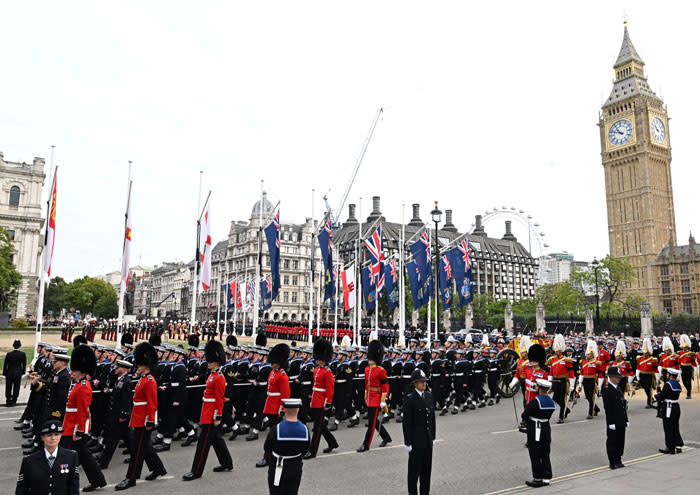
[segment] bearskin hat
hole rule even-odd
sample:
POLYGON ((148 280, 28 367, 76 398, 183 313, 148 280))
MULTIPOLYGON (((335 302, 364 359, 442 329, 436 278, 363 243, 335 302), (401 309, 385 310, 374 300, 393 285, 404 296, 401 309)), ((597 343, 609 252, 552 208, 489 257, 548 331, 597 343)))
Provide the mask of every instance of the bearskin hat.
POLYGON ((86 338, 82 335, 76 335, 73 340, 73 347, 77 347, 82 344, 87 344, 88 342, 86 338))
POLYGON ((205 358, 207 362, 216 362, 222 365, 226 363, 226 358, 223 346, 219 341, 215 340, 210 340, 205 346, 204 350, 205 358))
POLYGON ((121 340, 120 344, 123 345, 129 344, 133 344, 133 335, 130 333, 124 333, 121 338, 121 340))
POLYGON ((382 361, 384 353, 384 347, 381 342, 377 340, 374 340, 369 343, 368 348, 367 355, 367 359, 373 361, 379 365, 382 361))
POLYGON ((333 348, 331 343, 327 340, 323 339, 319 339, 314 343, 313 350, 313 356, 316 361, 322 361, 328 363, 332 360, 333 352, 333 348))
POLYGON ((228 335, 226 339, 226 345, 229 346, 237 346, 238 344, 238 342, 236 336, 231 334, 232 335, 228 335))
POLYGON ((259 346, 263 346, 263 347, 267 345, 267 337, 264 331, 261 331, 261 332, 257 334, 255 341, 255 345, 259 346))
POLYGON ((192 347, 199 347, 199 342, 200 342, 198 334, 193 333, 188 336, 188 345, 192 347))
POLYGON ((155 347, 160 346, 162 342, 161 336, 157 334, 151 334, 148 340, 149 343, 155 347))
POLYGON ((137 365, 146 366, 150 368, 154 368, 158 363, 158 358, 157 353, 154 347, 150 344, 146 342, 142 342, 137 345, 133 350, 134 360, 134 364, 137 365))
POLYGON ((94 373, 97 365, 97 361, 94 353, 92 349, 86 345, 79 345, 73 350, 70 361, 70 366, 71 370, 75 370, 90 375, 94 373))
POLYGON ((539 363, 541 365, 544 363, 546 356, 545 350, 543 346, 539 344, 532 344, 528 350, 528 356, 529 360, 539 363))
POLYGON ((289 346, 283 343, 281 343, 271 347, 273 348, 269 351, 268 362, 271 364, 279 364, 281 368, 286 369, 290 352, 289 346))

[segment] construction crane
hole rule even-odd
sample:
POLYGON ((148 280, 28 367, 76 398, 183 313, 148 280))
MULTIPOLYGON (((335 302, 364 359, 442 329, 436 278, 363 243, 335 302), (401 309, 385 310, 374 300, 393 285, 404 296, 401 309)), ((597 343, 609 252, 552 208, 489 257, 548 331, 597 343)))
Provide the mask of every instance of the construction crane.
POLYGON ((339 218, 338 218, 344 207, 353 184, 355 180, 363 159, 378 122, 383 112, 383 108, 379 108, 376 114, 368 134, 364 142, 359 156, 357 160, 349 180, 346 185, 345 189, 338 206, 334 213, 331 207, 326 193, 323 197, 326 207, 327 212, 326 215, 331 221, 333 228, 337 227, 339 223, 339 218))

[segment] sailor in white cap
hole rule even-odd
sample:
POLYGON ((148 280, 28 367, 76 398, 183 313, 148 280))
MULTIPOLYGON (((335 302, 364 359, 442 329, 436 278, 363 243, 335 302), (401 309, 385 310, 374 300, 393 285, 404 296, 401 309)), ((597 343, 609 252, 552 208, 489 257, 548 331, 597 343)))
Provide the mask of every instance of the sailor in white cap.
POLYGON ((556 408, 555 402, 548 394, 553 384, 548 380, 537 378, 536 383, 538 394, 528 402, 521 417, 527 424, 527 445, 531 462, 533 479, 526 481, 527 486, 538 487, 549 485, 552 475, 550 456, 551 432, 549 421, 556 408))
POLYGON ((678 380, 680 374, 680 370, 673 368, 667 368, 664 375, 668 378, 661 391, 655 397, 658 404, 659 417, 662 418, 666 447, 658 451, 665 454, 672 454, 681 453, 684 444, 679 429, 679 421, 681 412, 678 400, 682 390, 681 386, 678 380))
POLYGON ((285 415, 285 419, 270 429, 264 444, 265 457, 268 461, 268 486, 270 495, 283 494, 295 495, 298 493, 302 475, 303 455, 308 450, 310 443, 310 437, 308 429, 297 417, 302 403, 301 399, 295 398, 281 399, 285 415))

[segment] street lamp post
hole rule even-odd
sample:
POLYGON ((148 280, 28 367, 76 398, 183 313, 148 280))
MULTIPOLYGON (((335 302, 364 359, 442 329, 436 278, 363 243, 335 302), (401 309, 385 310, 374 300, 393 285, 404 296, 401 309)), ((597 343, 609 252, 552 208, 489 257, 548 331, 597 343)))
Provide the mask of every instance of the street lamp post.
POLYGON ((595 332, 599 331, 599 321, 600 313, 599 300, 598 277, 598 271, 600 263, 595 257, 592 263, 594 268, 595 280, 596 305, 596 317, 595 332))
POLYGON ((435 225, 435 246, 434 250, 435 254, 434 271, 434 283, 435 289, 434 293, 435 301, 436 318, 435 335, 437 337, 439 333, 439 324, 440 320, 439 309, 439 271, 440 267, 439 263, 440 259, 439 245, 438 228, 441 218, 442 212, 438 207, 438 201, 435 201, 435 208, 431 213, 432 219, 435 225))

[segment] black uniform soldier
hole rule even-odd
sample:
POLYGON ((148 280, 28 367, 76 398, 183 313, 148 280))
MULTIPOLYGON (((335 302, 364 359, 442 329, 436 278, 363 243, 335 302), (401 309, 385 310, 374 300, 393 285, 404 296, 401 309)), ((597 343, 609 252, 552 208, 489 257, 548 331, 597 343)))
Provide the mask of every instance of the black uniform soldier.
POLYGON ((612 366, 607 370, 608 380, 608 384, 603 388, 602 395, 604 407, 606 415, 606 431, 607 435, 606 448, 609 461, 610 469, 616 469, 624 467, 621 460, 624 450, 626 426, 628 426, 627 405, 623 392, 619 385, 622 378, 617 367, 612 366))
POLYGON ((19 394, 21 378, 26 369, 26 354, 20 350, 21 344, 20 340, 13 341, 13 350, 6 354, 3 369, 3 374, 6 380, 5 392, 6 398, 6 406, 10 407, 16 404, 19 394))
POLYGON ((409 452, 407 481, 409 495, 418 495, 418 480, 420 477, 420 494, 428 494, 430 490, 430 482, 432 466, 432 456, 433 444, 436 434, 435 411, 435 402, 430 392, 426 390, 428 377, 421 369, 417 368, 412 372, 411 379, 414 390, 405 395, 403 403, 403 420, 402 424, 405 448, 409 452))
POLYGON ((99 460, 100 469, 107 469, 116 448, 120 440, 123 440, 128 447, 130 447, 129 420, 131 412, 133 387, 130 372, 132 365, 130 362, 119 359, 115 361, 116 367, 114 372, 116 379, 109 398, 109 407, 110 413, 106 423, 107 427, 104 445, 104 449, 101 454, 99 460))
POLYGON ((286 418, 269 431, 264 444, 265 456, 270 459, 268 471, 268 485, 270 495, 294 495, 298 493, 302 475, 303 456, 309 448, 309 433, 307 427, 297 418, 302 399, 292 398, 282 400, 286 418))
POLYGON ((23 458, 14 495, 79 495, 79 487, 78 454, 74 451, 59 446, 62 431, 61 422, 57 420, 48 420, 43 425, 40 431, 43 444, 43 448, 37 450, 32 454, 23 458))
POLYGON ((527 423, 527 446, 531 462, 533 479, 526 481, 527 486, 538 487, 549 485, 552 477, 552 471, 550 458, 551 430, 549 420, 556 409, 556 405, 548 393, 552 385, 550 381, 539 378, 536 381, 539 394, 528 402, 522 414, 522 420, 527 423))
POLYGON ((666 371, 668 378, 660 393, 656 394, 656 398, 658 406, 659 416, 662 417, 666 448, 658 450, 665 454, 672 454, 681 453, 684 443, 680 434, 679 425, 679 421, 681 412, 678 399, 682 391, 681 385, 678 381, 679 370, 672 368, 667 368, 666 371))

